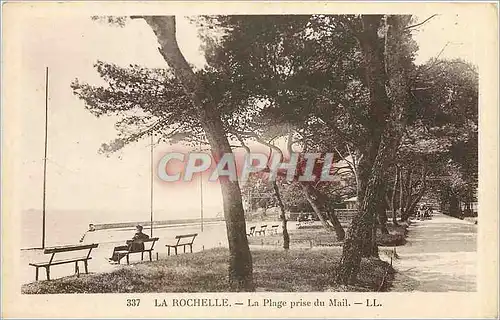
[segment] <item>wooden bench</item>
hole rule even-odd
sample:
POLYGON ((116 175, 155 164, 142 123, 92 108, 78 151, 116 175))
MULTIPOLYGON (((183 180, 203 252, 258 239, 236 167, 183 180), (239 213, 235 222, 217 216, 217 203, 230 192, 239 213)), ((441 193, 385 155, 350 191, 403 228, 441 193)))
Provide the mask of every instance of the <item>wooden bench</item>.
POLYGON ((130 254, 135 253, 141 253, 141 261, 145 260, 144 259, 144 252, 148 252, 150 261, 152 261, 152 253, 155 243, 160 239, 158 237, 154 238, 151 238, 143 240, 139 240, 133 241, 129 240, 127 241, 128 249, 126 250, 118 250, 117 252, 119 255, 118 264, 123 257, 126 257, 127 264, 130 264, 129 258, 130 254))
POLYGON ((252 226, 252 228, 251 226, 248 234, 247 232, 247 236, 253 236, 255 235, 255 231, 256 227, 255 226, 252 226))
POLYGON ((272 225, 271 228, 271 234, 278 234, 278 231, 279 225, 272 225))
POLYGON ((264 234, 264 236, 267 228, 267 225, 262 225, 260 229, 260 230, 255 231, 255 235, 260 235, 264 234))
POLYGON ((164 245, 168 248, 168 254, 170 257, 170 248, 174 248, 176 256, 178 253, 177 248, 182 246, 184 249, 184 253, 186 253, 186 247, 189 246, 191 254, 193 252, 192 248, 195 238, 199 234, 195 233, 193 234, 179 235, 174 238, 178 240, 177 241, 176 244, 168 244, 164 245))
POLYGON ((75 273, 78 277, 79 273, 79 269, 78 262, 82 261, 84 263, 85 273, 88 273, 88 260, 93 259, 90 256, 92 249, 97 248, 99 244, 90 244, 86 245, 79 245, 63 246, 48 248, 44 249, 44 254, 51 254, 50 260, 46 262, 29 263, 30 266, 34 266, 36 269, 36 275, 35 280, 38 281, 39 277, 39 268, 44 267, 46 270, 46 274, 47 280, 50 280, 50 267, 56 265, 71 263, 75 262, 75 273), (64 259, 54 259, 56 254, 74 252, 87 250, 86 254, 82 254, 81 256, 68 258, 64 259))

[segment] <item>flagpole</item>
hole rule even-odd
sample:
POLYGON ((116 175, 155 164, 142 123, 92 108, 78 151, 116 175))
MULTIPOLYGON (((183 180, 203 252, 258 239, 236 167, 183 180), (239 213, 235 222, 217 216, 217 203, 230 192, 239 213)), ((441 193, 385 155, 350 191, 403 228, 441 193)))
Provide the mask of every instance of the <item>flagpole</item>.
POLYGON ((204 225, 203 216, 203 172, 201 172, 200 179, 200 209, 201 227, 201 232, 203 232, 204 225))
POLYGON ((151 237, 153 237, 153 190, 153 181, 154 183, 153 177, 153 165, 154 167, 153 150, 154 146, 153 145, 153 134, 151 134, 150 159, 150 219, 151 237))
MULTIPOLYGON (((203 172, 201 172, 200 179, 200 211, 201 227, 201 231, 202 233, 204 228, 203 215, 203 172)), ((200 153, 201 151, 201 141, 200 143, 200 153)))
POLYGON ((46 186, 47 164, 47 156, 48 134, 48 80, 49 82, 48 73, 48 67, 46 67, 45 88, 45 130, 44 153, 44 164, 43 187, 43 202, 42 207, 43 205, 42 214, 42 249, 46 248, 45 247, 46 230, 46 186))

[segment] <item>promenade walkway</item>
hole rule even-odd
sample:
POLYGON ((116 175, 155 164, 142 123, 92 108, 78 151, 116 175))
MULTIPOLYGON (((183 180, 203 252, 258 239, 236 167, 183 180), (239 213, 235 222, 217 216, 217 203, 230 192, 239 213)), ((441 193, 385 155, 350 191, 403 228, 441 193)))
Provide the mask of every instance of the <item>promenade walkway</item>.
MULTIPOLYGON (((462 291, 476 291, 477 233, 477 225, 438 213, 434 215, 432 220, 416 221, 410 226, 406 245, 396 249, 398 258, 393 260, 393 265, 397 272, 393 285, 392 291, 410 291, 433 292, 462 291)), ((388 256, 383 251, 393 250, 389 248, 381 248, 381 258, 388 261, 388 256)))

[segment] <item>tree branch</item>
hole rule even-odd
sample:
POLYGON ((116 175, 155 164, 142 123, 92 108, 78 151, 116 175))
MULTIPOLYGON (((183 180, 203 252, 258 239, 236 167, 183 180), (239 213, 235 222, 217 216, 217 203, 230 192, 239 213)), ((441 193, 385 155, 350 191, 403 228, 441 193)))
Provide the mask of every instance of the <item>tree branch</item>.
POLYGON ((408 26, 405 28, 403 29, 406 30, 411 29, 422 25, 426 23, 432 19, 433 18, 439 15, 437 14, 433 14, 422 22, 412 25, 408 26))

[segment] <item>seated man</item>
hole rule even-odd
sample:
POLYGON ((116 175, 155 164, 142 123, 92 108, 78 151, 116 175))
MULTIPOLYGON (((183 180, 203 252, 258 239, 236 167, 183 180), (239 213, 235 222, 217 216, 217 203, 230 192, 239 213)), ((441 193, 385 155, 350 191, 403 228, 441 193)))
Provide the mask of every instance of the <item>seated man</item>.
POLYGON ((127 245, 119 246, 115 247, 113 251, 112 257, 108 259, 111 262, 118 262, 124 255, 119 253, 118 251, 129 250, 132 252, 136 251, 140 251, 144 249, 144 243, 141 241, 149 239, 149 235, 142 233, 143 227, 140 225, 136 225, 136 231, 137 231, 131 240, 126 241, 127 245))

